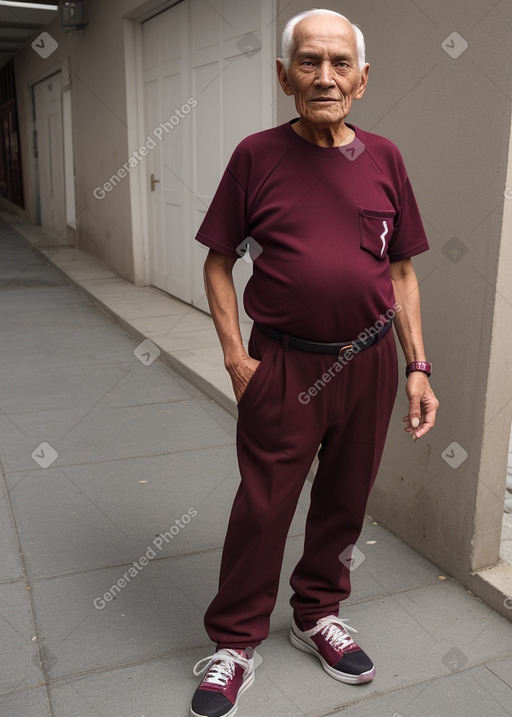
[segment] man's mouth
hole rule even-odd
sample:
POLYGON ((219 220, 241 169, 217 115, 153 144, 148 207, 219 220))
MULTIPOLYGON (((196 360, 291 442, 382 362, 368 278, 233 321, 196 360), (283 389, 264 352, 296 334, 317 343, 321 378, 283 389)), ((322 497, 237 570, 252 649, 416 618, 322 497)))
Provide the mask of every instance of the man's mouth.
POLYGON ((319 98, 314 98, 309 101, 314 102, 323 103, 336 102, 337 100, 336 98, 326 97, 317 97, 319 98))

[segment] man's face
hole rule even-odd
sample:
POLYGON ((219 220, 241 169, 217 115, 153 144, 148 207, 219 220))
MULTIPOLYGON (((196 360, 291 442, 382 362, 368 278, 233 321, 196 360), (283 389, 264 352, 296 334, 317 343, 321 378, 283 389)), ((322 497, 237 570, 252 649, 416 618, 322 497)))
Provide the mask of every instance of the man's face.
POLYGON ((338 125, 349 114, 353 99, 359 99, 363 96, 367 82, 369 65, 359 68, 358 63, 356 37, 350 23, 340 18, 317 15, 303 20, 296 25, 294 33, 295 43, 288 72, 278 59, 277 63, 279 80, 285 94, 294 96, 296 108, 303 121, 318 126, 338 125))

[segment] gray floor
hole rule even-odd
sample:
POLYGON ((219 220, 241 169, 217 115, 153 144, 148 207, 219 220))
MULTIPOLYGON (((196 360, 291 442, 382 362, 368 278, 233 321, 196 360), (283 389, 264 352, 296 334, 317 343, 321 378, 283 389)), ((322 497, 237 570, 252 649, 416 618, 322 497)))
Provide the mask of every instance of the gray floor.
MULTIPOLYGON (((10 228, 0 223, 0 456, 3 481, 0 498, 0 609, 2 648, 0 652, 0 713, 1 717, 185 717, 196 682, 191 667, 213 649, 202 627, 202 613, 214 593, 226 520, 238 479, 234 447, 234 419, 162 363, 133 355, 138 344, 32 253, 10 228)), ((288 540, 281 588, 269 638, 258 650, 263 659, 254 685, 241 700, 239 717, 320 717, 327 714, 369 717, 499 716, 512 714, 512 625, 368 518, 359 545, 363 560, 353 573, 353 595, 340 614, 358 628, 358 639, 376 661, 377 679, 365 686, 338 685, 322 671, 314 658, 292 649, 287 640, 289 587, 286 579, 300 554, 309 483, 305 488, 288 540)))

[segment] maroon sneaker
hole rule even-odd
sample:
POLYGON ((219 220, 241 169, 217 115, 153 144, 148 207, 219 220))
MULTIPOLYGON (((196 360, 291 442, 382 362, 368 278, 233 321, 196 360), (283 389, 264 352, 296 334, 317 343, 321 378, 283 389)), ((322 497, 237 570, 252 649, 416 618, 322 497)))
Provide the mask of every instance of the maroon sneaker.
POLYGON ((203 680, 194 694, 190 707, 190 717, 231 717, 236 714, 239 697, 254 681, 254 661, 252 655, 253 650, 220 649, 214 654, 199 661, 194 668, 194 674, 198 676, 204 674, 203 680), (207 663, 204 667, 200 667, 203 663, 207 663))
POLYGON ((315 627, 309 630, 301 631, 293 618, 290 633, 290 640, 293 646, 301 650, 315 655, 320 660, 325 671, 336 680, 351 684, 356 684, 371 681, 375 674, 375 668, 371 660, 348 633, 348 630, 358 632, 343 620, 333 615, 329 615, 318 620, 315 627))

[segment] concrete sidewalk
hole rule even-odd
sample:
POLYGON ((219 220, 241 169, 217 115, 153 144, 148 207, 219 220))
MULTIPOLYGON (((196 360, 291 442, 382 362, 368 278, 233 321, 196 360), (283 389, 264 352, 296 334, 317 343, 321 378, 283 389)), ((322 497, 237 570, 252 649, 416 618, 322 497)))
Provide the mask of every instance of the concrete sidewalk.
MULTIPOLYGON (((213 651, 202 626, 202 615, 215 590, 224 531, 238 478, 234 445, 234 411, 229 390, 212 384, 223 371, 218 346, 196 346, 212 320, 152 290, 131 288, 129 306, 120 318, 132 337, 76 290, 65 276, 39 258, 15 232, 13 219, 0 224, 0 419, 2 484, 0 498, 0 606, 2 645, 0 656, 0 716, 10 717, 185 717, 197 679, 192 676, 193 664, 213 651), (174 362, 184 374, 200 363, 209 366, 199 390, 168 366, 174 362), (143 340, 153 339, 160 348, 164 332, 169 343, 165 364, 143 340)), ((358 628, 358 639, 376 661, 377 675, 372 683, 359 686, 340 685, 326 675, 314 658, 292 648, 287 638, 290 615, 288 577, 301 552, 309 486, 307 482, 288 539, 280 592, 269 639, 257 650, 263 659, 254 685, 240 701, 239 717, 320 717, 328 714, 367 717, 503 716, 512 714, 512 625, 369 518, 358 545, 365 559, 353 572, 353 594, 340 614, 358 628)), ((55 242, 24 226, 24 235, 68 267, 66 272, 104 306, 122 306, 129 284, 71 248, 54 246, 55 242)))

